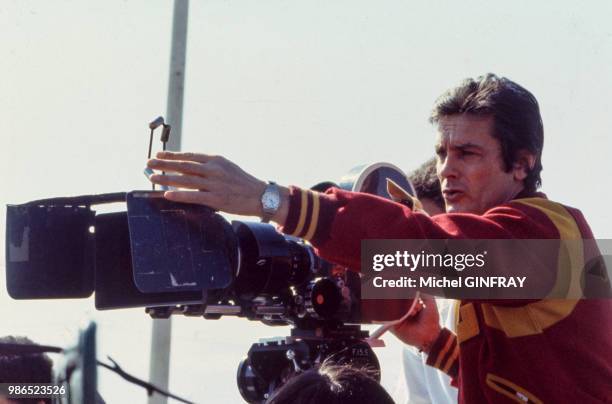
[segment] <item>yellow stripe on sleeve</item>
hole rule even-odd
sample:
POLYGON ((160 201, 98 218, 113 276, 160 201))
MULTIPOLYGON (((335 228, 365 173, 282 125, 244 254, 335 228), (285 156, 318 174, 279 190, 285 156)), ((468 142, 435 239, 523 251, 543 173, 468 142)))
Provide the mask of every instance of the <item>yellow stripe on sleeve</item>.
POLYGON ((318 193, 313 192, 313 207, 312 214, 310 220, 310 225, 307 234, 303 237, 309 241, 315 234, 318 223, 318 219, 320 207, 320 202, 318 193))
POLYGON ((442 360, 449 350, 455 338, 452 334, 450 334, 445 345, 441 351, 439 353, 435 363, 434 362, 434 367, 438 368, 439 370, 442 360))
POLYGON ((303 230, 305 222, 306 215, 308 208, 308 200, 306 191, 301 190, 301 202, 299 220, 295 230, 292 235, 298 237, 299 237, 303 230))
POLYGON ((457 344, 452 354, 448 360, 447 361, 445 366, 441 369, 444 373, 448 373, 449 369, 450 369, 457 359, 459 355, 459 345, 457 344))

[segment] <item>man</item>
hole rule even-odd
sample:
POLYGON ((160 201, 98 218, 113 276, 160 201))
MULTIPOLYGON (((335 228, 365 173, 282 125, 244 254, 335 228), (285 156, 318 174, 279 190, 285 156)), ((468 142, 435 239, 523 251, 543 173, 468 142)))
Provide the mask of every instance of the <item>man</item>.
MULTIPOLYGON (((254 215, 279 223, 283 232, 310 240, 323 257, 350 268, 360 268, 360 240, 365 239, 504 239, 589 239, 594 237, 580 211, 548 200, 536 191, 540 181, 543 128, 537 101, 530 92, 510 80, 489 74, 475 79, 468 79, 446 93, 436 102, 430 119, 439 133, 436 142, 437 168, 447 213, 430 217, 393 202, 369 195, 352 193, 335 189, 321 194, 294 187, 287 188, 263 182, 221 157, 187 153, 162 153, 148 163, 149 167, 177 174, 151 176, 153 182, 197 191, 169 191, 164 195, 169 200, 204 204, 233 214, 254 215)), ((490 402, 569 402, 596 403, 609 398, 612 377, 611 300, 565 300, 509 301, 504 305, 486 301, 466 300, 461 303, 457 335, 440 327, 434 303, 396 328, 395 332, 403 341, 428 353, 428 363, 450 375, 459 389, 459 402, 477 403, 490 402)))
POLYGON ((440 183, 436 171, 436 159, 435 157, 428 160, 417 169, 410 173, 408 177, 414 188, 418 199, 421 203, 425 212, 431 216, 443 213, 445 213, 445 205, 440 183))

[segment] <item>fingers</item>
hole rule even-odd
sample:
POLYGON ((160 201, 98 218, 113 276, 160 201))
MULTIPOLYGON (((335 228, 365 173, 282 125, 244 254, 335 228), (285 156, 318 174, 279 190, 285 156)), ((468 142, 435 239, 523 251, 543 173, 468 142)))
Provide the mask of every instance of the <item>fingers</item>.
POLYGON ((210 181, 203 177, 194 175, 163 175, 155 174, 150 177, 150 181, 156 184, 173 187, 182 188, 192 189, 197 190, 209 190, 210 186, 210 181))
POLYGON ((174 161, 172 160, 168 160, 152 159, 147 162, 147 166, 154 169, 161 170, 167 172, 174 172, 188 174, 192 174, 201 176, 205 176, 209 175, 211 170, 207 169, 206 164, 191 161, 179 160, 174 161))
POLYGON ((235 164, 221 156, 208 155, 196 153, 160 152, 156 158, 148 161, 147 166, 152 169, 163 171, 170 174, 154 174, 149 177, 150 181, 157 184, 189 190, 197 190, 197 192, 170 191, 165 194, 166 199, 178 202, 201 204, 229 213, 252 216, 261 215, 261 205, 260 198, 266 186, 264 182, 247 173, 235 164))
POLYGON ((169 160, 179 160, 190 161, 200 163, 206 163, 218 157, 216 156, 208 155, 200 153, 184 152, 179 152, 163 151, 157 153, 156 157, 160 159, 169 160))

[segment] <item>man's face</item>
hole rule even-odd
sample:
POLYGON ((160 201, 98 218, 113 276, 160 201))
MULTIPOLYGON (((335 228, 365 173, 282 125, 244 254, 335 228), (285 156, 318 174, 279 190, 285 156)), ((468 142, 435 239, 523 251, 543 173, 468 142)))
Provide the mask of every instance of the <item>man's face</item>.
POLYGON ((473 116, 466 114, 458 114, 444 117, 438 123, 438 135, 436 143, 437 171, 446 205, 446 213, 465 213, 482 214, 492 207, 502 204, 512 199, 522 190, 526 171, 521 167, 516 167, 505 173, 499 141, 492 137, 493 123, 493 118, 473 116))

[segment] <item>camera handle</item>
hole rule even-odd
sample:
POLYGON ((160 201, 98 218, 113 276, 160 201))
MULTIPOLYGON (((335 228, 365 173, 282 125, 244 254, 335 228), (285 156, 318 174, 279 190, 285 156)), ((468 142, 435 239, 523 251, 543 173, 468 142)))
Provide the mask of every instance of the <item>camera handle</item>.
MULTIPOLYGON (((153 136, 155 129, 161 126, 163 127, 162 132, 160 139, 162 143, 162 150, 165 151, 167 143, 169 139, 171 130, 171 126, 165 123, 163 117, 159 116, 154 120, 149 123, 150 135, 147 158, 151 159, 152 150, 153 136)), ((144 170, 145 175, 149 178, 154 172, 149 167, 144 170)), ((155 190, 155 184, 152 184, 152 190, 155 190)), ((161 187, 162 191, 168 188, 166 187, 161 187)))

